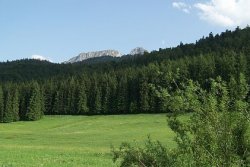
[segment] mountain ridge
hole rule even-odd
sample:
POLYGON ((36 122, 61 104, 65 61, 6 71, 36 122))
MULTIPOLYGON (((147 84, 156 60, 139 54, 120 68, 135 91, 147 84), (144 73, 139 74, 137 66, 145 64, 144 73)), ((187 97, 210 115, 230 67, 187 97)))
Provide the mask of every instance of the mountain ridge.
POLYGON ((72 58, 67 61, 63 62, 67 64, 68 63, 73 63, 80 62, 86 60, 90 58, 93 58, 105 56, 117 57, 121 57, 122 55, 119 51, 115 50, 114 50, 108 49, 110 50, 95 51, 84 53, 84 52, 79 54, 78 56, 72 58))
MULTIPOLYGON (((85 52, 79 54, 79 55, 72 58, 67 61, 63 62, 64 64, 73 63, 81 62, 90 59, 104 57, 118 58, 126 55, 125 55, 120 52, 116 50, 109 49, 109 50, 94 51, 88 52, 85 53, 85 52)), ((132 49, 130 53, 128 55, 133 55, 131 56, 139 55, 143 55, 144 53, 148 53, 148 51, 142 47, 137 47, 133 49, 132 49)), ((105 60, 104 58, 103 60, 105 60)))

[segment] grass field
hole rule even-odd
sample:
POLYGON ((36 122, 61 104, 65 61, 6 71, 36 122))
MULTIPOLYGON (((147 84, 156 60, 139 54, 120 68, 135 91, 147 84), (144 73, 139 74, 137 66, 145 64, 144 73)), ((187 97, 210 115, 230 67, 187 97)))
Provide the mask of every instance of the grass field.
POLYGON ((174 134, 167 125, 167 119, 165 115, 159 114, 157 115, 130 115, 108 116, 46 116, 41 120, 33 122, 19 122, 7 124, 0 124, 0 166, 18 166, 27 167, 31 166, 38 167, 42 166, 49 167, 78 167, 82 166, 86 167, 90 166, 111 167, 116 165, 112 163, 112 156, 110 153, 110 146, 113 145, 117 147, 123 142, 136 142, 141 145, 149 134, 153 140, 158 140, 160 141, 169 147, 174 147, 175 144, 173 140, 174 134))

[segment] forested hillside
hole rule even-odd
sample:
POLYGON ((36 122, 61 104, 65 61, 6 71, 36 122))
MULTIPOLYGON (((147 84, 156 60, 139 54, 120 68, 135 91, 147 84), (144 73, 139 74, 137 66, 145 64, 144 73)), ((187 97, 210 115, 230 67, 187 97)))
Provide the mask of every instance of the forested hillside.
POLYGON ((124 56, 120 58, 109 58, 104 61, 95 59, 73 64, 54 64, 46 61, 30 60, 22 60, 0 63, 0 118, 1 122, 9 122, 21 120, 36 120, 41 118, 43 114, 48 114, 52 115, 59 114, 86 115, 99 114, 117 114, 148 113, 171 112, 166 109, 166 100, 163 100, 155 90, 158 87, 168 87, 169 91, 174 92, 181 83, 185 83, 190 79, 200 84, 203 89, 209 89, 211 84, 210 78, 217 78, 219 75, 225 82, 229 82, 233 80, 237 83, 241 82, 239 77, 244 75, 248 83, 250 82, 250 28, 248 27, 242 30, 238 28, 234 31, 226 31, 217 36, 210 33, 208 37, 200 39, 194 44, 181 44, 174 48, 161 49, 139 56, 124 56))

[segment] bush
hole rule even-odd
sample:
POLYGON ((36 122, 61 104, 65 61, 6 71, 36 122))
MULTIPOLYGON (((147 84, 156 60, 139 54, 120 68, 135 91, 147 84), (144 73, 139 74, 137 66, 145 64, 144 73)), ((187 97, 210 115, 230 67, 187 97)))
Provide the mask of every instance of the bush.
MULTIPOLYGON (((138 147, 133 147, 128 144, 122 144, 118 151, 113 151, 114 161, 120 158, 122 167, 136 166, 149 167, 156 167, 160 166, 169 167, 230 167, 246 167, 250 166, 250 140, 247 132, 249 127, 249 105, 246 99, 248 91, 248 86, 241 75, 239 82, 234 84, 230 83, 228 85, 219 78, 210 81, 210 86, 209 91, 201 89, 199 85, 191 80, 179 87, 177 91, 170 93, 167 100, 168 104, 167 107, 172 113, 169 117, 168 123, 170 127, 176 134, 177 148, 171 151, 164 147, 158 142, 152 142, 149 138, 144 148, 138 147), (179 113, 189 112, 193 112, 189 122, 181 122, 178 118, 179 113), (238 91, 237 95, 234 94, 238 91)), ((168 91, 157 91, 164 93, 161 97, 166 97, 164 92, 168 91)))

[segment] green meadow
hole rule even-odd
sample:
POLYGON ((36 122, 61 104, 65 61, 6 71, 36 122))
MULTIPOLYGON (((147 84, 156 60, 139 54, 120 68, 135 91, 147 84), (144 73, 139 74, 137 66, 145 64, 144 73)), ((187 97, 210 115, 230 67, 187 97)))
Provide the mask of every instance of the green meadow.
POLYGON ((154 140, 158 140, 170 148, 175 146, 174 138, 174 134, 167 125, 167 116, 163 114, 148 115, 142 114, 140 115, 123 115, 101 116, 46 116, 41 120, 33 122, 17 122, 6 124, 0 124, 0 166, 9 167, 21 166, 22 167, 65 167, 82 166, 86 167, 90 166, 107 167, 118 166, 112 162, 111 145, 117 147, 123 142, 128 142, 140 145, 142 146, 148 135, 154 140))

